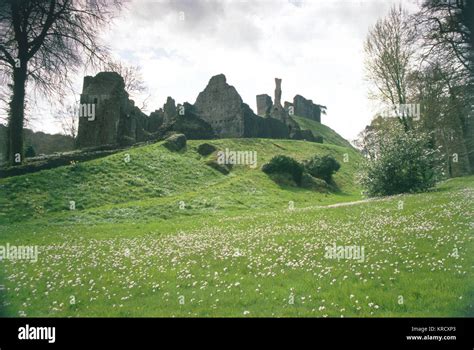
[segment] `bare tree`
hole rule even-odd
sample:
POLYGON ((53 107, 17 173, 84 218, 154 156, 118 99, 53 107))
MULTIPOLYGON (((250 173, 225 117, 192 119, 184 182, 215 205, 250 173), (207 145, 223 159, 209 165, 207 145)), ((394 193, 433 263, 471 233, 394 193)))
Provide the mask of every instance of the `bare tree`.
MULTIPOLYGON (((105 63, 103 69, 110 71, 115 72, 122 76, 124 80, 125 85, 125 89, 133 100, 139 99, 141 95, 148 93, 148 88, 147 88, 141 71, 141 67, 137 65, 129 65, 121 61, 110 60, 105 63)), ((143 110, 147 108, 147 102, 151 95, 147 94, 148 95, 141 100, 142 104, 138 107, 143 110)))
POLYGON ((72 73, 76 72, 79 67, 107 59, 107 48, 99 43, 99 29, 108 23, 120 6, 120 0, 2 0, 0 4, 0 73, 8 77, 11 85, 11 94, 9 105, 7 147, 7 156, 10 164, 17 165, 23 161, 23 132, 25 113, 26 85, 30 82, 46 96, 61 94, 72 73))
MULTIPOLYGON (((365 61, 366 77, 375 87, 371 92, 371 97, 391 106, 407 104, 408 76, 415 53, 415 45, 416 33, 410 22, 410 17, 406 11, 400 6, 397 7, 392 7, 387 17, 380 19, 370 31, 366 40, 364 47, 366 57, 365 61)), ((403 114, 398 116, 399 120, 404 126, 406 130, 409 128, 409 122, 407 117, 403 114)))
MULTIPOLYGON (((64 134, 70 136, 75 140, 77 136, 79 120, 78 122, 78 114, 77 107, 69 106, 70 107, 61 106, 61 108, 56 111, 54 117, 61 126, 62 130, 64 134)), ((75 106, 79 106, 77 100, 75 106)))
MULTIPOLYGON (((7 119, 8 111, 6 107, 8 104, 8 98, 10 90, 9 84, 8 80, 6 76, 0 73, 0 104, 1 108, 0 113, 0 122, 4 122, 8 120, 7 119)), ((4 146, 6 145, 1 145, 4 146)))
POLYGON ((353 143, 357 149, 359 149, 363 156, 370 160, 372 160, 376 158, 377 151, 376 146, 375 137, 375 133, 374 128, 370 125, 368 125, 359 133, 353 143))
POLYGON ((105 70, 115 72, 122 76, 124 80, 125 85, 125 89, 131 96, 148 91, 143 79, 140 66, 128 65, 121 61, 115 61, 111 60, 105 64, 104 67, 105 70))
POLYGON ((474 123, 472 119, 474 108, 474 2, 463 0, 435 1, 430 0, 425 0, 414 18, 422 45, 420 75, 413 85, 419 87, 424 87, 422 96, 428 109, 426 114, 426 118, 437 121, 431 124, 448 155, 455 153, 459 155, 459 163, 465 164, 466 172, 474 171, 474 123))
POLYGON ((416 23, 420 31, 426 50, 423 58, 428 59, 435 57, 439 63, 444 63, 449 65, 463 76, 466 77, 466 73, 473 77, 474 71, 474 2, 467 0, 451 0, 443 1, 425 0, 422 5, 420 12, 415 16, 416 23))
POLYGON ((381 151, 379 141, 382 138, 389 132, 391 128, 400 125, 396 120, 386 120, 381 116, 375 115, 370 124, 365 127, 357 136, 353 143, 361 152, 368 160, 373 160, 377 159, 380 155, 381 151))

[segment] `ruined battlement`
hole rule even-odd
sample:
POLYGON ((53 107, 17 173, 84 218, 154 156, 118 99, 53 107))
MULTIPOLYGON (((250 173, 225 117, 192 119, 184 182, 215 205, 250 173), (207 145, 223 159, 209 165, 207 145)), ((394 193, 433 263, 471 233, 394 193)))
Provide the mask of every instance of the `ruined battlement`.
POLYGON ((92 147, 110 144, 116 144, 121 142, 123 137, 137 138, 136 132, 141 129, 136 124, 142 124, 145 120, 146 115, 139 110, 129 98, 128 94, 125 90, 125 86, 123 78, 118 74, 114 72, 100 72, 95 77, 87 76, 84 79, 83 89, 80 99, 81 106, 92 107, 85 110, 94 110, 94 116, 88 116, 88 118, 79 118, 78 133, 76 143, 77 148, 92 147))
POLYGON ((307 99, 300 95, 296 95, 292 102, 285 101, 283 108, 281 104, 281 87, 282 79, 275 78, 276 89, 275 90, 275 102, 273 102, 270 96, 266 94, 257 95, 257 114, 261 116, 271 116, 274 118, 281 120, 286 123, 292 123, 287 119, 293 115, 307 118, 321 123, 321 113, 325 112, 326 107, 321 105, 316 104, 311 100, 307 99))
MULTIPOLYGON (((177 104, 172 97, 168 97, 164 106, 147 116, 136 107, 126 91, 123 79, 118 73, 102 72, 93 77, 85 76, 81 98, 81 104, 93 104, 95 114, 94 118, 80 118, 77 142, 77 148, 100 146, 107 144, 129 145, 139 142, 157 139, 171 132, 182 132, 190 139, 259 137, 266 138, 280 138, 303 139, 315 142, 316 138, 309 130, 301 130, 288 111, 288 103, 283 107, 281 103, 281 79, 275 78, 275 87, 274 103, 271 97, 265 94, 257 95, 257 114, 244 102, 234 86, 228 84, 225 75, 221 74, 212 77, 205 88, 198 96, 194 104, 177 104)), ((295 104, 305 116, 315 112, 314 107, 307 107, 307 100, 297 99, 295 104)))
POLYGON ((271 109, 273 105, 272 98, 268 95, 266 94, 256 95, 257 109, 257 115, 264 117, 268 117, 270 115, 271 109))
POLYGON ((326 107, 313 103, 313 101, 307 99, 300 95, 296 95, 293 100, 293 103, 288 105, 288 107, 293 106, 294 115, 307 118, 321 123, 321 115, 322 111, 326 109, 326 107))

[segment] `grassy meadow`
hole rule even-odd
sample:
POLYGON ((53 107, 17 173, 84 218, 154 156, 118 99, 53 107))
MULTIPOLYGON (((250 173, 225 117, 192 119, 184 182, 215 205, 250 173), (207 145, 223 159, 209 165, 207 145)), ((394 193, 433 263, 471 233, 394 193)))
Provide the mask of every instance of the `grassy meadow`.
POLYGON ((474 262, 474 177, 457 178, 442 183, 431 192, 365 200, 355 180, 361 157, 355 150, 342 144, 318 144, 302 141, 250 139, 224 139, 209 141, 188 141, 187 151, 172 153, 159 143, 138 147, 100 159, 16 177, 0 179, 0 245, 38 245, 38 261, 7 260, 1 261, 0 313, 5 316, 229 316, 237 317, 282 316, 341 317, 366 316, 473 316, 474 286, 473 270, 474 262), (341 164, 333 187, 325 187, 317 182, 298 188, 290 181, 276 182, 259 169, 278 153, 304 160, 314 155, 332 154, 341 164), (203 142, 211 143, 219 149, 252 150, 258 153, 258 167, 235 166, 226 176, 205 164, 213 155, 202 157, 195 150, 203 142), (364 259, 333 259, 326 256, 326 247, 333 245, 364 247, 364 259))

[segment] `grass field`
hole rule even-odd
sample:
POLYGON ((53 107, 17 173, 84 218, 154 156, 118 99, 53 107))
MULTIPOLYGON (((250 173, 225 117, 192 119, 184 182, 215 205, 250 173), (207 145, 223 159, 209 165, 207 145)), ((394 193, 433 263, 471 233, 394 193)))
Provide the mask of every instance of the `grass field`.
POLYGON ((301 129, 308 130, 312 131, 314 135, 318 135, 323 137, 323 144, 330 144, 337 145, 343 147, 352 148, 351 144, 345 139, 332 129, 325 125, 307 118, 297 116, 293 116, 293 119, 300 125, 301 129))
POLYGON ((203 141, 190 141, 186 153, 171 153, 158 144, 136 148, 101 159, 23 176, 0 180, 0 245, 38 245, 39 261, 5 260, 1 263, 4 287, 0 312, 8 316, 312 316, 320 317, 379 316, 473 316, 474 287, 473 270, 474 261, 473 222, 474 177, 458 178, 443 183, 432 192, 364 201, 354 178, 361 158, 353 149, 335 145, 285 140, 232 140, 209 141, 221 149, 256 150, 258 155, 257 170, 237 165, 229 175, 223 175, 204 164, 209 157, 200 157, 195 148, 203 141), (314 155, 330 153, 343 165, 335 178, 338 189, 318 190, 276 183, 258 169, 274 155, 287 154, 302 160, 314 155), (331 259, 326 256, 326 247, 333 245, 364 248, 364 259, 331 259), (75 201, 76 210, 69 210, 70 200, 75 201), (131 162, 123 162, 128 153, 131 162))

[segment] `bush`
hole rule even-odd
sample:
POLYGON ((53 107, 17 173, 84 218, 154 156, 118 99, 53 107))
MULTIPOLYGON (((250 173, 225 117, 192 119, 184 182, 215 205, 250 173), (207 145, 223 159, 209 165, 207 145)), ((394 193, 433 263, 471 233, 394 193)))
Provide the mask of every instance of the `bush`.
POLYGON ((187 140, 185 135, 183 134, 172 134, 172 135, 166 138, 164 143, 163 144, 164 147, 171 151, 180 151, 186 148, 187 140))
POLYGON ((208 143, 204 143, 199 145, 197 151, 200 155, 205 156, 211 154, 217 150, 217 149, 215 146, 208 143))
POLYGON ((305 163, 305 168, 307 172, 311 175, 316 178, 322 179, 328 183, 328 184, 332 182, 332 175, 340 169, 340 165, 335 158, 329 155, 322 156, 324 157, 315 156, 311 159, 305 163))
POLYGON ((293 158, 281 155, 279 155, 272 158, 269 163, 263 165, 262 170, 267 174, 290 174, 293 179, 297 185, 301 184, 304 168, 300 163, 293 158))
POLYGON ((30 157, 34 157, 36 156, 36 152, 33 146, 29 145, 30 146, 26 147, 25 153, 25 157, 30 158, 30 157))
POLYGON ((438 150, 431 147, 431 138, 428 134, 419 130, 410 130, 405 132, 401 127, 392 127, 387 130, 377 135, 376 140, 378 147, 377 156, 372 160, 368 161, 361 176, 361 183, 369 196, 380 196, 425 191, 434 186, 441 175, 441 160, 438 150))

